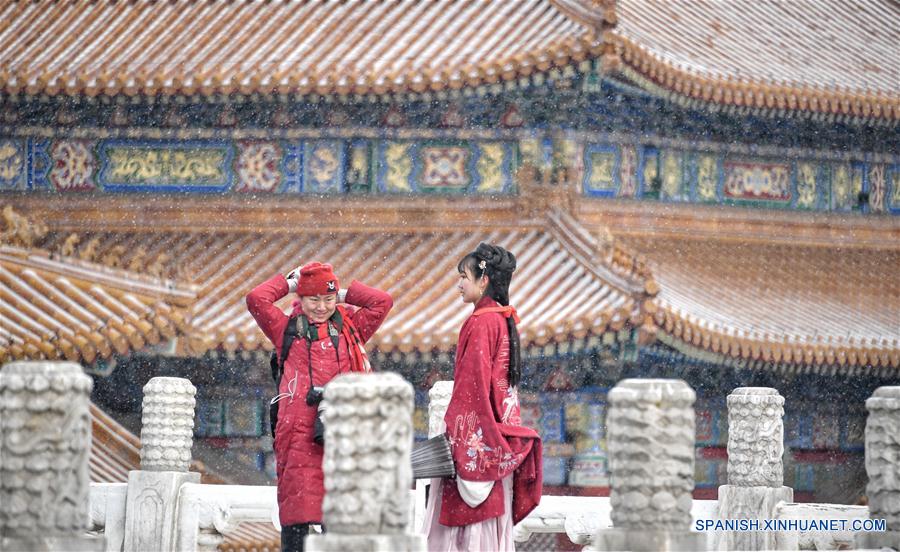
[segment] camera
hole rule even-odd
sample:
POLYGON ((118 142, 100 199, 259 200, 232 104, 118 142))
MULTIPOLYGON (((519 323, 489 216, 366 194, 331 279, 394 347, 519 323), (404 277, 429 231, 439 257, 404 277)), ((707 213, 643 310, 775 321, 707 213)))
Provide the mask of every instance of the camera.
POLYGON ((324 386, 311 386, 308 391, 306 398, 306 405, 313 406, 319 404, 323 400, 324 396, 324 386))
POLYGON ((313 441, 320 446, 324 446, 324 424, 322 420, 323 407, 322 402, 324 395, 324 387, 318 386, 311 386, 307 392, 306 401, 307 405, 311 406, 318 405, 313 427, 313 441))

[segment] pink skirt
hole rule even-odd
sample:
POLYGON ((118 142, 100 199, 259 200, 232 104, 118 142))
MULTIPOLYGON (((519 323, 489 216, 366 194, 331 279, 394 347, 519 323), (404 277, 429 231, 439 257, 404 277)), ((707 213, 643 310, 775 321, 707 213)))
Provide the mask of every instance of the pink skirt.
POLYGON ((427 538, 427 547, 429 552, 477 552, 481 551, 514 552, 515 546, 513 535, 512 508, 512 474, 502 480, 504 496, 504 512, 501 516, 465 526, 448 527, 439 523, 442 489, 443 483, 456 484, 452 480, 432 479, 425 515, 423 530, 427 538))

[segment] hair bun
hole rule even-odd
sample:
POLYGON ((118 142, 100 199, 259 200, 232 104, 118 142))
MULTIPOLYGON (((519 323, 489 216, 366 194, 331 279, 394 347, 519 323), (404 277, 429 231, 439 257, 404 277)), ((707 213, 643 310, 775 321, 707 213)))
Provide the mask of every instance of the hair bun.
POLYGON ((514 255, 502 247, 485 243, 480 243, 474 254, 479 258, 484 259, 491 268, 496 271, 510 273, 514 271, 516 267, 516 261, 514 255))

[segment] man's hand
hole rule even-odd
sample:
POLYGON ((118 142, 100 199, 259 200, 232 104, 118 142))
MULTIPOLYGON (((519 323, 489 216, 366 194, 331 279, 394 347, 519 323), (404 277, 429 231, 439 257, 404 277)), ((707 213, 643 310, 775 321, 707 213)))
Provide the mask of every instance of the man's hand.
POLYGON ((300 273, 302 265, 296 268, 288 273, 286 277, 287 282, 289 287, 289 292, 293 293, 297 290, 300 273))

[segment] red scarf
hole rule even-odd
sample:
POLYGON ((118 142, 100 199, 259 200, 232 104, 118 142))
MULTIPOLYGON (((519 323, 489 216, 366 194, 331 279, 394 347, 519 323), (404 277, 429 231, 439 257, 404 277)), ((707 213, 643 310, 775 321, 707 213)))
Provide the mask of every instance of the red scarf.
POLYGON ((495 307, 484 307, 476 310, 472 316, 475 316, 487 313, 496 312, 501 314, 506 318, 512 317, 514 321, 517 325, 520 324, 520 320, 514 307, 510 306, 499 306, 495 307))
MULTIPOLYGON (((353 372, 371 372, 371 365, 367 353, 350 316, 352 311, 340 305, 335 306, 342 318, 341 335, 346 341, 350 355, 350 370, 353 372)), ((327 337, 327 323, 319 326, 313 326, 320 340, 327 337), (323 336, 320 328, 325 330, 323 336)), ((296 299, 292 306, 292 318, 303 314, 302 307, 300 301, 296 299)))

